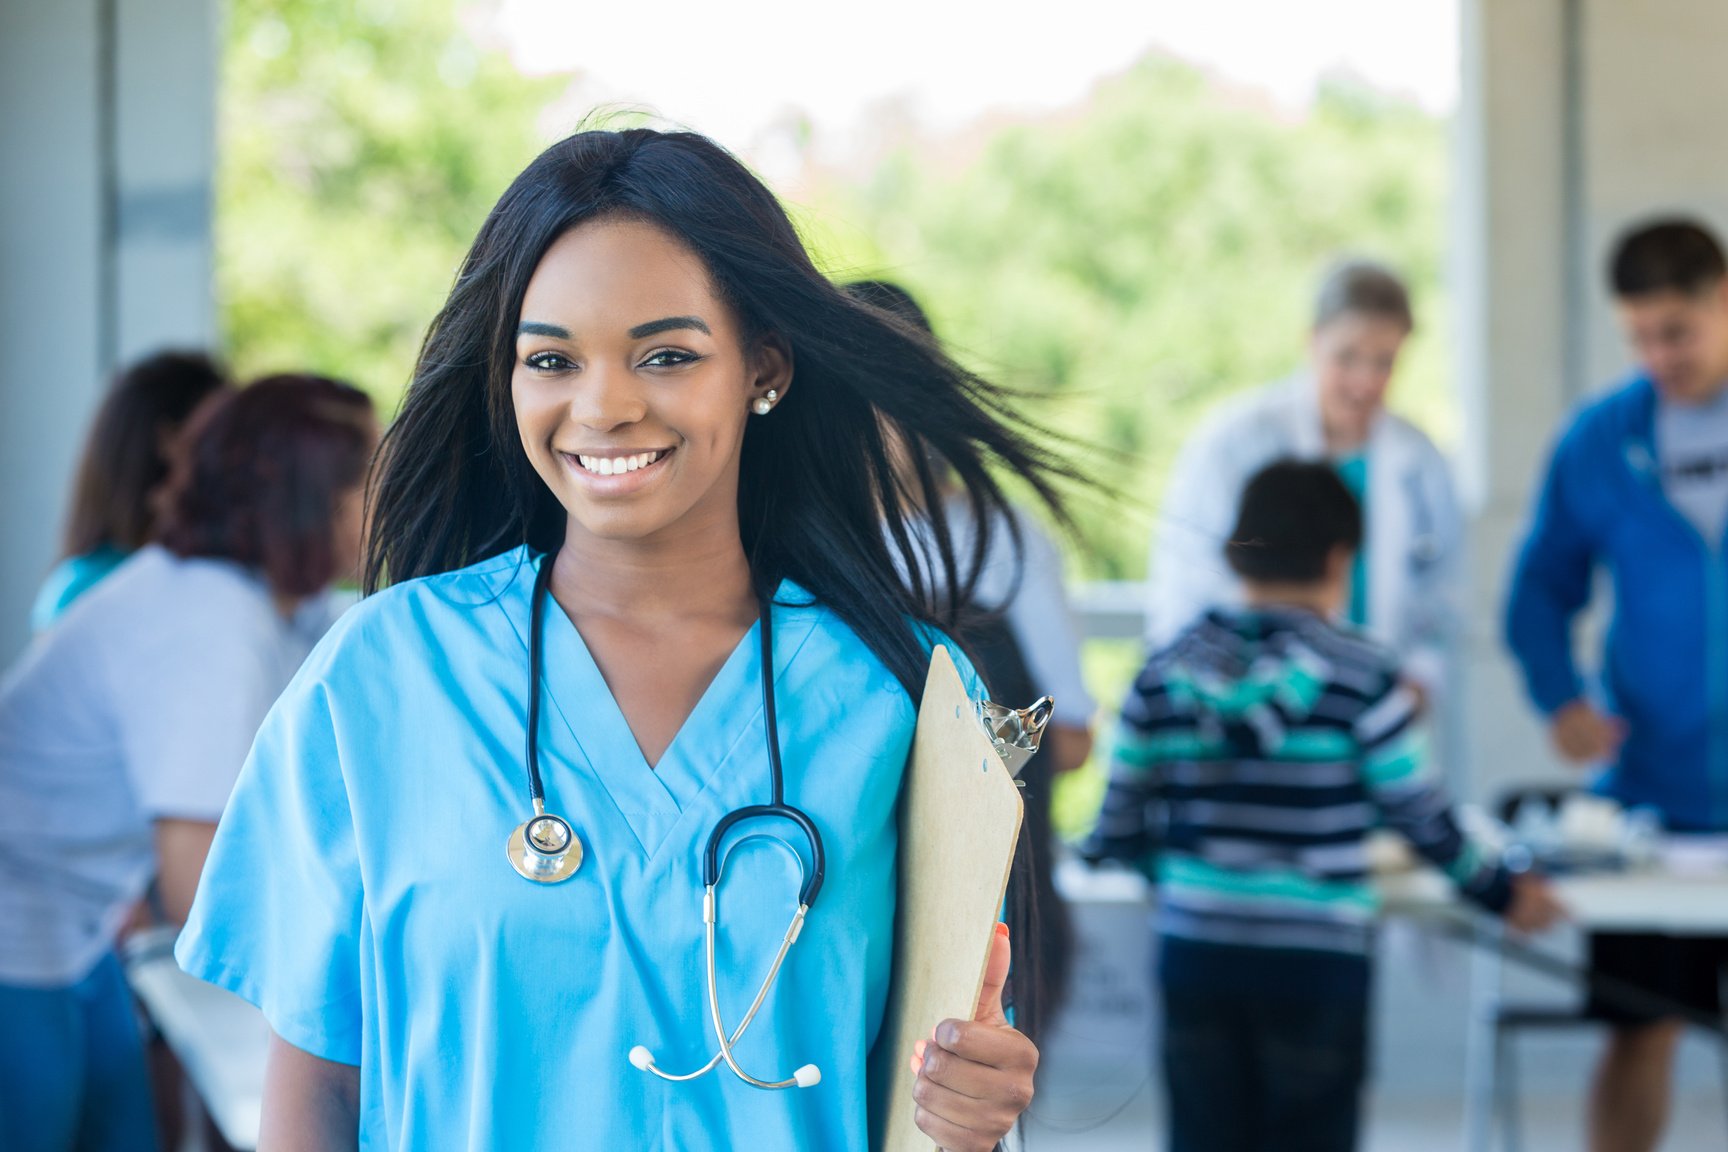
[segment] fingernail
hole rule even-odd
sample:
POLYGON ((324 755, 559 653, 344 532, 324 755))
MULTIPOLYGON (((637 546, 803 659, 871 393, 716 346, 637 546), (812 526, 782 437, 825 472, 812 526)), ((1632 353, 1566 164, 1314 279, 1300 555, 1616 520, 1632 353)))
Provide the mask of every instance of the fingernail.
POLYGON ((1007 938, 1011 935, 1007 923, 998 921, 996 925, 996 934, 1001 937, 1007 938))
POLYGON ((961 1038, 961 1034, 958 1026, 952 1023, 948 1023, 938 1026, 938 1040, 944 1047, 951 1048, 958 1044, 961 1038))

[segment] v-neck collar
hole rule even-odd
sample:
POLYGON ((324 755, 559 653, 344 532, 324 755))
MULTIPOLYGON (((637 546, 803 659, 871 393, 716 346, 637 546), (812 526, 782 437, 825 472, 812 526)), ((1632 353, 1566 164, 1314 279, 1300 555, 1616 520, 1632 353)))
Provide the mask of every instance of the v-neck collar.
MULTIPOLYGON (((577 763, 565 763, 558 741, 542 730, 540 751, 550 807, 556 808, 559 789, 597 785, 609 798, 633 833, 644 855, 653 858, 679 825, 703 806, 699 803, 729 761, 739 758, 766 803, 769 787, 761 688, 760 621, 754 622, 735 646, 678 729, 656 766, 649 766, 625 716, 580 633, 568 615, 549 603, 544 618, 542 707, 553 713, 574 745, 577 763)), ((809 594, 787 579, 775 590, 773 653, 777 686, 813 628, 815 615, 809 594)), ((517 578, 518 595, 511 598, 511 613, 526 653, 535 572, 546 556, 525 563, 517 578)))

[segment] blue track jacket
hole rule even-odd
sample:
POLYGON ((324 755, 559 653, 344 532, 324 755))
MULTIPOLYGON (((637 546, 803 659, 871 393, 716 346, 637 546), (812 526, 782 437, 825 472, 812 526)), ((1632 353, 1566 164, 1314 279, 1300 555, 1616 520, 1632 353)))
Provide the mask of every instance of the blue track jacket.
POLYGON ((1671 829, 1728 831, 1728 563, 1667 500, 1662 490, 1654 442, 1655 388, 1643 375, 1580 411, 1554 450, 1533 524, 1517 562, 1505 622, 1507 643, 1522 668, 1530 696, 1545 715, 1585 693, 1570 642, 1574 618, 1587 603, 1598 564, 1612 576, 1615 605, 1601 675, 1608 708, 1628 722, 1629 733, 1618 760, 1598 781, 1597 790, 1628 805, 1658 806, 1671 829))

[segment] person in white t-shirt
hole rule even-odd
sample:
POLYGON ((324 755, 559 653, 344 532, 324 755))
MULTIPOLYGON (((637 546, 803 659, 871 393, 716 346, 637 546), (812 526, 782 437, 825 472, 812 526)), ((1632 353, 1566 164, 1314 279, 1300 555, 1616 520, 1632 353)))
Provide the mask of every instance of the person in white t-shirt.
POLYGON ((114 949, 122 926, 154 880, 162 917, 175 924, 185 919, 214 830, 259 724, 332 618, 328 587, 357 571, 364 476, 377 437, 372 407, 364 393, 331 379, 289 374, 215 397, 195 415, 170 485, 159 541, 143 547, 35 641, 0 683, 0 1019, 0 1146, 12 1151, 154 1148, 156 1140, 135 1018, 114 949))
MULTIPOLYGON (((1044 1026, 1062 1003, 1072 964, 1074 929, 1054 883, 1055 835, 1051 821, 1051 795, 1055 777, 1083 766, 1092 752, 1095 703, 1082 678, 1080 631, 1065 588, 1062 558, 1055 542, 1035 519, 1017 510, 1001 514, 953 630, 995 698, 1023 705, 1048 694, 1055 704, 1038 755, 1020 772, 1026 804, 1023 829, 1026 848, 1014 865, 1036 889, 1036 921, 1013 929, 1020 937, 1035 937, 1039 947, 1022 961, 1031 969, 1030 995, 1016 1002, 1016 1025, 1036 1042, 1044 1026)), ((850 297, 894 316, 933 340, 935 332, 921 306, 902 286, 886 280, 860 280, 843 286, 850 297)), ((972 510, 953 483, 946 484, 945 519, 962 572, 969 571, 978 532, 972 510)), ((925 575, 940 572, 936 542, 925 518, 914 523, 924 531, 925 575)), ((904 473, 916 466, 901 443, 895 440, 896 467, 904 473)), ((939 477, 948 470, 945 463, 932 457, 930 464, 939 477)), ((918 491, 918 485, 909 479, 905 490, 918 491)))

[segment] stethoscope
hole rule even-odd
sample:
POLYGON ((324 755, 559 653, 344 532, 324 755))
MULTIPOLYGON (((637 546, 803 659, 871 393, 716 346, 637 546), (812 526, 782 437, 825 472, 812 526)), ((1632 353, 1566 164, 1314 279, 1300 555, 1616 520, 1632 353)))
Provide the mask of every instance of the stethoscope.
MULTIPOLYGON (((719 1047, 715 1055, 695 1071, 676 1076, 657 1067, 652 1052, 638 1044, 627 1054, 631 1065, 673 1082, 691 1081, 725 1063, 742 1081, 762 1089, 810 1087, 820 1082, 820 1071, 813 1063, 799 1067, 791 1077, 775 1081, 760 1080, 742 1070, 732 1050, 755 1018, 800 932, 824 880, 825 858, 820 835, 813 821, 802 811, 785 803, 774 685, 771 596, 764 596, 759 603, 763 697, 771 787, 771 803, 742 807, 724 815, 711 830, 702 858, 703 912, 709 1014, 719 1047), (742 839, 765 839, 781 845, 798 860, 803 876, 796 909, 764 981, 739 1025, 729 1033, 724 1024, 718 1000, 716 970, 717 888, 726 862, 719 849, 727 833, 747 821, 770 817, 788 820, 802 831, 809 849, 809 865, 789 843, 764 833, 742 839)), ((552 553, 542 558, 532 594, 530 618, 530 667, 525 760, 534 815, 510 833, 507 850, 511 866, 526 879, 549 884, 569 879, 580 867, 583 857, 582 843, 567 819, 546 811, 538 756, 540 700, 543 686, 543 620, 554 560, 552 553)))

